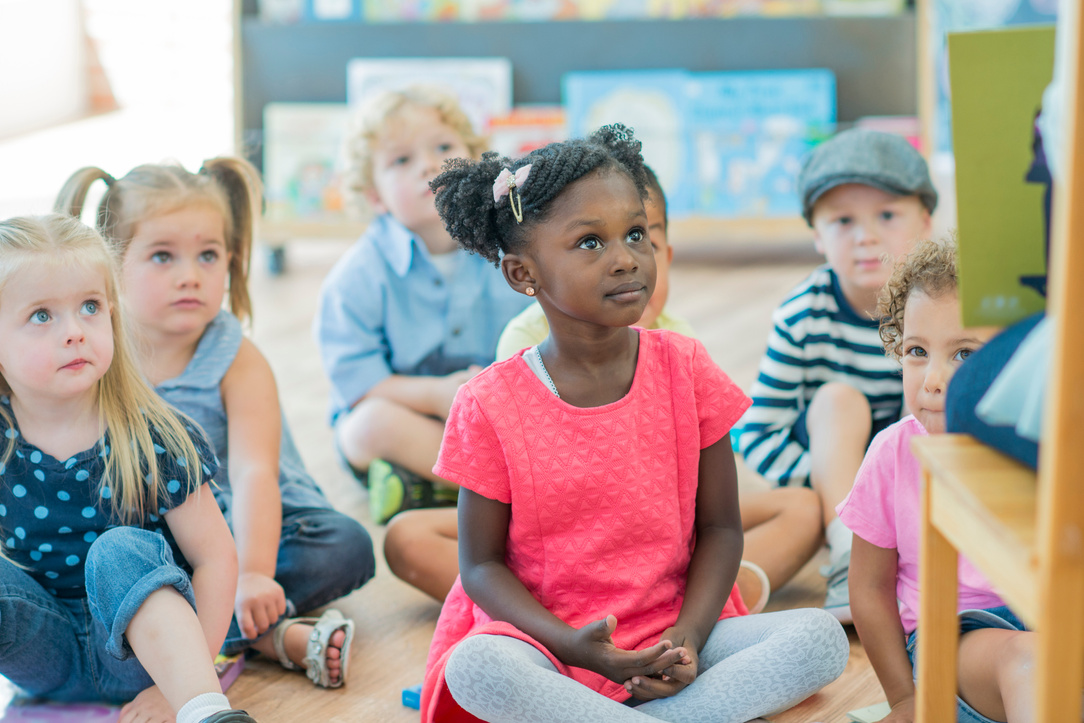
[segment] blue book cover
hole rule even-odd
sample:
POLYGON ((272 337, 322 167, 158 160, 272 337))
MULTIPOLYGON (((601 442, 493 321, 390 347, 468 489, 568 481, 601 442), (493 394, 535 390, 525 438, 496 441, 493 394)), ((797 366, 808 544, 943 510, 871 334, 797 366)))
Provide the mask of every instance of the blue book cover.
POLYGON ((634 128, 643 145, 644 158, 659 177, 668 196, 668 210, 673 216, 703 215, 735 218, 796 215, 801 211, 794 187, 803 158, 816 143, 832 134, 836 119, 836 87, 833 72, 822 69, 774 71, 692 73, 680 70, 569 73, 564 80, 563 94, 571 136, 584 136, 602 125, 619 121, 634 128))
POLYGON ((795 185, 803 159, 816 143, 832 134, 836 119, 835 74, 825 69, 702 73, 693 75, 688 84, 687 157, 691 162, 685 174, 695 180, 696 198, 691 202, 697 214, 730 217, 786 216, 801 213, 795 185))
POLYGON ((636 136, 643 144, 643 155, 658 177, 668 197, 668 211, 673 214, 687 213, 692 210, 689 204, 694 195, 693 188, 685 174, 689 163, 686 157, 688 148, 685 142, 688 94, 685 89, 691 74, 682 70, 650 70, 646 71, 604 71, 567 73, 563 79, 562 96, 567 115, 569 137, 584 137, 603 125, 620 122, 634 129, 636 136))
POLYGON ((324 22, 343 22, 358 21, 362 19, 362 13, 361 0, 304 0, 304 4, 302 16, 303 21, 319 23, 324 22))

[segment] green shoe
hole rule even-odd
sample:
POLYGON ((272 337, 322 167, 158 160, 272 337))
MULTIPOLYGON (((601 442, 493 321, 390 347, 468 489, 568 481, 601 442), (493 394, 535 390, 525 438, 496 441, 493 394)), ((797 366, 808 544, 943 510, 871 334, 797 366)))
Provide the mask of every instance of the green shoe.
POLYGON ((375 459, 370 463, 367 474, 368 480, 370 515, 375 524, 384 524, 402 509, 405 495, 403 475, 396 467, 382 459, 375 459))
POLYGON ((436 486, 428 480, 400 466, 382 459, 376 459, 369 465, 368 472, 369 502, 371 518, 377 524, 384 524, 394 516, 403 510, 447 506, 455 506, 459 490, 436 486))

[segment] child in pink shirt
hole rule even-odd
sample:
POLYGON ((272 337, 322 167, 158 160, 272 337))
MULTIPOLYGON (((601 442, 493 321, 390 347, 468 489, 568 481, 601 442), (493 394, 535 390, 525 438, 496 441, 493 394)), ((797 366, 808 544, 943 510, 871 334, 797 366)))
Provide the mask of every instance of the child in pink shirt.
POLYGON ((734 583, 743 548, 735 466, 727 432, 750 404, 748 398, 711 360, 701 343, 670 332, 632 329, 652 294, 656 273, 643 202, 646 192, 640 144, 624 126, 610 126, 589 137, 548 146, 514 162, 488 153, 479 161, 453 160, 433 183, 437 207, 450 233, 463 247, 499 265, 512 289, 538 300, 546 315, 551 335, 540 344, 486 369, 461 387, 451 411, 434 473, 459 485, 460 576, 445 601, 430 652, 422 696, 422 721, 626 721, 741 722, 791 706, 840 675, 849 650, 841 626, 826 612, 810 608, 747 617, 734 583))
MULTIPOLYGON (((874 438, 848 497, 837 508, 840 519, 855 534, 850 569, 850 596, 855 626, 893 709, 885 722, 914 721, 914 658, 917 632, 920 519, 920 465, 910 451, 913 436, 945 432, 944 404, 948 382, 959 365, 995 333, 991 328, 962 329, 957 291, 955 246, 951 243, 924 241, 897 266, 880 299, 881 334, 890 355, 902 360, 905 405, 911 414, 886 429, 874 438)), ((1033 637, 992 588, 989 582, 961 555, 959 562, 960 668, 957 720, 963 723, 1030 720, 1031 678, 1025 671, 1030 665, 1033 637)))

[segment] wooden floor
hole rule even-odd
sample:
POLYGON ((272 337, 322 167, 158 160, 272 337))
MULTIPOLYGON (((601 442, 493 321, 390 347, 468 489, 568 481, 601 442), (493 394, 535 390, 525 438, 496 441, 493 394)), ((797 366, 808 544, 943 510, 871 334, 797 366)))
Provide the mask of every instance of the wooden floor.
MULTIPOLYGON (((262 268, 254 269, 252 283, 255 313, 253 336, 274 368, 287 418, 309 469, 338 509, 362 521, 373 536, 378 558, 378 574, 368 585, 335 604, 357 624, 347 686, 336 690, 315 689, 300 673, 288 673, 266 659, 253 659, 230 691, 231 702, 253 714, 262 723, 305 721, 378 721, 390 723, 416 721, 418 713, 400 705, 401 689, 421 682, 428 647, 440 605, 392 576, 381 558, 383 529, 368 523, 365 492, 336 462, 325 416, 328 388, 311 335, 311 322, 322 277, 347 247, 347 242, 314 241, 291 245, 286 275, 271 278, 262 268)), ((772 247, 767 253, 751 248, 731 249, 724 253, 680 253, 671 270, 671 309, 689 319, 712 356, 743 388, 749 388, 766 341, 772 308, 817 262, 805 245, 796 247, 772 247)), ((773 720, 782 723, 846 721, 846 711, 876 703, 884 696, 852 631, 852 656, 844 675, 827 689, 773 720)), ((792 582, 774 595, 768 609, 821 605, 825 583, 816 570, 826 557, 823 552, 792 582)), ((742 475, 743 489, 764 484, 748 473, 742 475)))

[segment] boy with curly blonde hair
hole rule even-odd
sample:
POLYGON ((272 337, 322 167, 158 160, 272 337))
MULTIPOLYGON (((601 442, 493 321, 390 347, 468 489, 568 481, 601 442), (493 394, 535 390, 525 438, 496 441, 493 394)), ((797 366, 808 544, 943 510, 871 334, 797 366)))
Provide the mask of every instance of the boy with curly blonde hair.
POLYGON ((377 94, 365 101, 352 120, 346 143, 348 189, 377 214, 365 233, 332 269, 321 290, 314 332, 331 385, 330 415, 337 447, 355 475, 369 486, 371 517, 380 524, 404 508, 454 504, 457 488, 433 474, 448 411, 459 386, 492 360, 501 329, 530 301, 510 290, 499 271, 479 257, 458 250, 437 213, 429 184, 449 158, 478 158, 486 146, 455 99, 437 89, 419 86, 377 94))

